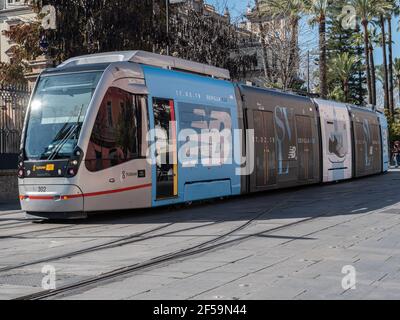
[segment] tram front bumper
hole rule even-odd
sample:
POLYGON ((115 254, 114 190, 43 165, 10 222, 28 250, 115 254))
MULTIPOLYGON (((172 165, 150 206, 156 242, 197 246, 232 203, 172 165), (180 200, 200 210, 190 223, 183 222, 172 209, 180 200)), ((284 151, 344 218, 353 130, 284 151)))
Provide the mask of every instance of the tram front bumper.
POLYGON ((45 185, 20 185, 19 189, 21 206, 22 210, 28 214, 28 217, 35 217, 51 219, 66 219, 70 218, 74 219, 87 217, 84 213, 84 198, 81 189, 74 185, 45 185))

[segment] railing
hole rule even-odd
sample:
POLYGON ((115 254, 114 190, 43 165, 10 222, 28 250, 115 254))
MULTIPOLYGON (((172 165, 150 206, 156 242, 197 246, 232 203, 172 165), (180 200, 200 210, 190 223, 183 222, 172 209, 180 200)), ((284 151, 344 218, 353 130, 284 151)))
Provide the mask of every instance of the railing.
POLYGON ((21 136, 24 121, 25 111, 29 101, 30 92, 26 86, 0 86, 0 169, 14 169, 16 165, 17 154, 19 153, 21 136))

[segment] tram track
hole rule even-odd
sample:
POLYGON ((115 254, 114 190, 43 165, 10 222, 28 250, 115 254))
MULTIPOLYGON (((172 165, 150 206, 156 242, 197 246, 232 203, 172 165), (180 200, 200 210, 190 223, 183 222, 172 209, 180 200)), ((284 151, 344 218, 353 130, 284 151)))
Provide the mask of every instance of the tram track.
POLYGON ((248 221, 244 224, 224 234, 196 245, 173 252, 155 257, 143 262, 130 265, 109 271, 96 276, 91 277, 85 280, 65 285, 57 289, 51 290, 47 290, 15 298, 14 300, 37 300, 44 299, 61 295, 65 295, 79 289, 86 288, 98 284, 136 272, 167 263, 173 262, 175 260, 186 258, 237 243, 246 240, 250 238, 275 232, 317 219, 331 214, 330 212, 296 221, 272 228, 267 229, 254 233, 237 237, 237 238, 217 243, 227 237, 232 236, 234 233, 243 229, 253 221, 248 221))
POLYGON ((14 220, 15 222, 0 223, 0 230, 12 229, 20 227, 25 225, 29 225, 30 223, 29 221, 16 219, 8 219, 10 220, 14 220))
POLYGON ((21 210, 11 210, 4 212, 0 213, 0 216, 5 216, 12 215, 21 214, 25 212, 21 210))
MULTIPOLYGON (((263 236, 324 217, 328 217, 336 212, 329 211, 324 213, 289 223, 275 227, 266 229, 258 232, 240 236, 236 236, 235 238, 220 242, 222 240, 245 228, 258 219, 263 215, 273 211, 280 206, 275 206, 268 210, 264 210, 245 223, 213 239, 177 251, 152 258, 145 261, 126 266, 97 275, 78 282, 69 283, 54 290, 47 290, 19 297, 14 300, 37 300, 61 296, 66 296, 71 294, 75 291, 81 289, 88 290, 100 284, 140 271, 161 265, 171 263, 177 260, 187 258, 196 255, 230 246, 254 237, 263 236)), ((319 229, 311 233, 312 234, 358 219, 373 213, 374 211, 319 229)))
POLYGON ((93 246, 83 249, 70 252, 63 254, 48 257, 19 264, 0 268, 0 272, 4 272, 13 270, 25 267, 42 263, 51 262, 63 259, 67 259, 75 256, 100 250, 108 248, 109 246, 116 245, 122 242, 131 239, 143 236, 152 232, 156 232, 157 231, 165 228, 172 225, 174 223, 170 223, 165 225, 161 226, 142 232, 138 232, 122 238, 97 245, 93 246))
MULTIPOLYGON (((91 228, 99 228, 103 226, 97 224, 93 225, 86 225, 91 223, 93 221, 87 220, 88 221, 85 220, 77 225, 72 222, 70 224, 66 225, 59 226, 51 228, 36 230, 21 232, 3 236, 0 236, 0 239, 19 238, 17 237, 25 236, 31 234, 42 233, 46 232, 51 231, 51 233, 57 232, 58 230, 67 231, 71 230, 72 231, 91 228), (82 227, 76 227, 78 226, 84 226, 82 227)), ((38 225, 48 225, 46 220, 32 220, 38 225)), ((1 228, 2 224, 0 224, 0 230, 3 229, 12 229, 10 228, 1 228)), ((15 228, 20 227, 20 223, 16 226, 11 228, 15 228)), ((33 221, 29 221, 30 224, 33 221)))
POLYGON ((210 226, 221 223, 226 222, 226 220, 222 220, 203 225, 180 229, 159 234, 151 235, 146 237, 142 237, 151 233, 156 232, 171 226, 176 223, 170 223, 142 232, 135 233, 124 237, 101 244, 59 255, 52 256, 20 264, 0 268, 0 273, 22 268, 25 267, 42 263, 58 261, 59 260, 66 259, 80 255, 94 252, 106 249, 111 249, 116 247, 120 247, 126 245, 141 242, 159 237, 167 236, 182 232, 189 231, 210 226))
MULTIPOLYGON (((78 250, 64 254, 48 257, 15 265, 7 266, 0 269, 0 273, 6 272, 37 264, 57 261, 62 259, 66 259, 80 255, 106 249, 110 249, 134 243, 141 242, 155 238, 174 235, 182 232, 194 230, 230 221, 230 219, 224 219, 198 226, 197 226, 175 230, 159 234, 152 235, 142 238, 140 238, 151 233, 159 231, 175 224, 176 223, 170 223, 142 232, 132 234, 119 239, 114 240, 101 244, 78 250)), ((249 220, 225 234, 222 236, 224 237, 228 236, 245 228, 263 215, 276 209, 276 205, 266 210, 265 209, 259 210, 253 218, 249 220)), ((207 243, 215 241, 214 239, 203 244, 206 245, 207 243)))
MULTIPOLYGON (((56 260, 66 259, 80 255, 106 249, 110 249, 134 243, 145 241, 159 237, 168 236, 183 232, 205 227, 230 221, 230 219, 223 219, 208 224, 186 228, 148 236, 143 238, 139 238, 151 233, 159 231, 163 229, 171 226, 176 223, 171 223, 148 230, 144 232, 135 233, 124 237, 101 244, 59 255, 52 256, 19 264, 0 268, 0 273, 10 271, 37 264, 58 261, 56 260)), ((276 205, 268 209, 264 209, 257 211, 254 217, 238 227, 230 231, 227 235, 239 231, 243 229, 266 213, 275 210, 277 205, 276 205)), ((65 226, 53 228, 55 229, 64 227, 65 226)))
MULTIPOLYGON (((171 263, 177 260, 186 258, 203 253, 229 246, 257 236, 263 236, 292 227, 334 214, 335 212, 330 211, 324 213, 275 227, 266 229, 258 232, 241 236, 237 236, 236 238, 221 242, 218 242, 225 238, 233 235, 234 233, 243 229, 257 219, 256 217, 222 235, 215 238, 190 247, 166 254, 155 257, 143 262, 126 266, 103 273, 99 275, 88 278, 85 280, 65 285, 57 289, 43 291, 19 297, 14 300, 37 300, 61 296, 66 296, 77 290, 82 289, 88 290, 99 284, 126 276, 133 273, 161 265, 171 263)), ((350 222, 371 214, 374 212, 370 212, 365 214, 325 227, 319 229, 305 235, 305 236, 314 234, 342 224, 350 222)), ((267 213, 263 211, 258 217, 267 213)))
MULTIPOLYGON (((221 243, 218 242, 244 229, 259 219, 264 215, 272 212, 281 206, 279 202, 267 210, 263 209, 257 212, 255 216, 244 223, 232 229, 225 233, 214 238, 188 248, 181 249, 176 252, 166 254, 152 258, 147 261, 109 271, 80 282, 67 285, 55 290, 50 290, 16 298, 17 300, 34 299, 40 299, 59 294, 60 290, 73 290, 77 287, 89 285, 95 282, 102 281, 123 275, 127 273, 133 272, 166 262, 208 251, 219 247, 225 245, 239 241, 268 232, 272 232, 318 218, 330 213, 328 213, 313 217, 265 230, 256 234, 252 234, 244 236, 240 236, 236 239, 231 240, 221 243)), ((222 220, 205 225, 182 229, 161 234, 151 236, 126 242, 109 245, 105 244, 100 247, 87 250, 82 250, 73 255, 86 253, 104 249, 136 242, 144 241, 150 239, 169 235, 213 225, 225 222, 229 220, 222 220)), ((0 272, 11 270, 11 266, 0 269, 0 272)), ((28 264, 30 265, 50 261, 42 261, 28 264)), ((13 268, 14 269, 24 267, 20 265, 13 268)), ((121 239, 113 241, 114 242, 121 242, 121 239)))
POLYGON ((9 239, 16 238, 32 234, 42 233, 49 232, 49 234, 59 231, 59 230, 64 231, 64 230, 69 231, 76 231, 84 229, 94 228, 98 228, 102 226, 96 225, 92 225, 79 227, 79 228, 75 225, 63 225, 65 226, 61 226, 50 228, 37 230, 27 231, 10 235, 0 236, 0 239, 9 239))
MULTIPOLYGON (((283 225, 263 230, 259 232, 241 236, 237 236, 233 239, 222 241, 225 238, 232 236, 239 231, 244 229, 259 219, 264 215, 272 212, 280 207, 285 207, 287 201, 283 202, 279 202, 269 209, 258 211, 255 216, 244 223, 219 236, 187 248, 155 257, 143 262, 137 263, 112 270, 76 283, 67 284, 55 290, 43 291, 29 295, 20 297, 15 299, 44 299, 50 297, 56 296, 73 291, 76 289, 83 288, 131 273, 142 270, 165 263, 172 262, 178 259, 188 257, 233 244, 254 237, 268 234, 303 223, 323 217, 331 215, 333 212, 327 212, 283 225)), ((112 241, 113 243, 107 243, 90 248, 85 249, 59 257, 58 259, 66 258, 67 255, 73 256, 104 249, 107 249, 132 243, 139 242, 158 237, 171 235, 190 230, 208 226, 212 224, 227 222, 229 220, 223 220, 214 222, 210 224, 177 230, 137 239, 120 239, 112 241)), ((45 262, 54 261, 54 257, 50 257, 50 259, 32 262, 28 264, 15 266, 13 268, 7 267, 0 269, 0 271, 5 271, 20 268, 24 266, 45 262)), ((153 231, 149 229, 148 233, 153 231)))

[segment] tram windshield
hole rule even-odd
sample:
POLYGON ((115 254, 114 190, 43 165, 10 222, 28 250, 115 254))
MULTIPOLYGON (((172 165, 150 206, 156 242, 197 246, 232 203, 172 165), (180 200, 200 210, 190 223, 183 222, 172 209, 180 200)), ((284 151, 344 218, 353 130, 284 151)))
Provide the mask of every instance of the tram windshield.
POLYGON ((56 75, 42 76, 40 79, 30 105, 28 122, 26 131, 25 148, 26 157, 31 160, 41 160, 68 159, 73 152, 77 144, 82 125, 86 112, 102 73, 103 72, 87 72, 85 73, 76 73, 56 75))

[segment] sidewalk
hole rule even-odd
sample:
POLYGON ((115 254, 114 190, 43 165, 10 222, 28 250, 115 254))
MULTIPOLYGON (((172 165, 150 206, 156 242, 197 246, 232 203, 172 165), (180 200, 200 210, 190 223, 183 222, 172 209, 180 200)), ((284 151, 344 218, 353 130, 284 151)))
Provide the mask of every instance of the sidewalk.
POLYGON ((6 202, 0 201, 0 213, 4 211, 8 211, 21 210, 20 203, 15 201, 13 202, 6 202))

